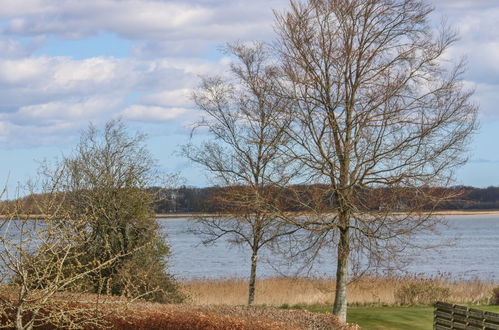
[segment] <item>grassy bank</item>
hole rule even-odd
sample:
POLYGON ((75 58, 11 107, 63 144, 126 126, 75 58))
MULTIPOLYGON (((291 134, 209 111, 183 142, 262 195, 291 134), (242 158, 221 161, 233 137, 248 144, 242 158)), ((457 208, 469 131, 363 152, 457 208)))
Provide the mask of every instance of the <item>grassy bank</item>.
MULTIPOLYGON (((445 300, 495 312, 499 312, 499 306, 486 306, 492 296, 492 290, 497 284, 477 280, 469 281, 450 281, 444 278, 430 279, 422 279, 414 277, 374 277, 362 279, 349 285, 349 306, 347 322, 359 324, 362 329, 378 330, 401 329, 431 329, 433 320, 433 308, 428 301, 426 305, 412 306, 401 306, 401 299, 412 295, 431 301, 439 291, 448 294, 445 300)), ((334 279, 286 278, 271 278, 257 281, 256 305, 269 305, 283 309, 302 310, 319 313, 327 313, 331 311, 332 300, 334 292, 334 279)), ((183 286, 190 297, 190 303, 198 305, 245 305, 247 297, 247 282, 239 279, 223 279, 221 280, 199 280, 184 282, 183 286)))
MULTIPOLYGON (((433 315, 434 309, 430 306, 412 306, 408 307, 394 306, 375 307, 359 306, 350 306, 348 312, 347 322, 358 324, 362 329, 375 330, 390 330, 401 329, 424 330, 432 328, 433 320, 433 315)), ((300 305, 288 307, 286 305, 284 309, 292 309, 305 310, 320 313, 330 313, 331 305, 315 305, 300 305)), ((499 306, 479 306, 469 305, 472 307, 499 313, 499 306)))
MULTIPOLYGON (((421 279, 414 277, 371 277, 362 279, 349 285, 349 304, 360 306, 370 306, 399 305, 404 297, 401 292, 410 297, 412 295, 417 296, 420 302, 426 298, 431 300, 437 291, 449 293, 445 300, 463 304, 487 304, 491 296, 492 290, 497 284, 477 280, 467 281, 450 281, 443 278, 433 279, 421 279)), ((257 281, 256 299, 255 304, 262 305, 281 306, 330 304, 333 298, 335 284, 333 279, 309 278, 270 278, 257 281)), ((247 281, 240 279, 222 279, 220 280, 195 280, 184 282, 182 286, 190 298, 190 303, 198 305, 244 305, 247 301, 247 281)))
MULTIPOLYGON (((347 322, 358 324, 362 329, 377 330, 411 329, 416 330, 426 330, 432 328, 433 320, 433 308, 428 306, 420 306, 404 307, 396 306, 374 307, 368 307, 350 306, 348 310, 347 322)), ((288 307, 291 309, 297 309, 311 311, 318 313, 329 313, 332 307, 328 305, 312 305, 306 306, 300 305, 288 307)))

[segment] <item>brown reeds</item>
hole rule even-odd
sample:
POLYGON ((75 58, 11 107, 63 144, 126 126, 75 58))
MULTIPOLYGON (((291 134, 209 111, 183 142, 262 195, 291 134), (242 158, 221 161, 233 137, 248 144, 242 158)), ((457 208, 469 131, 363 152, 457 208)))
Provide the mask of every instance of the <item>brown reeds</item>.
MULTIPOLYGON (((443 277, 424 279, 415 276, 407 277, 394 277, 367 277, 351 283, 349 287, 349 303, 361 305, 397 305, 401 303, 396 294, 402 288, 409 285, 424 286, 430 285, 435 287, 448 288, 449 293, 448 300, 455 303, 488 304, 495 283, 478 280, 469 280, 453 281, 443 277)), ((255 304, 277 306, 287 305, 291 306, 298 305, 331 304, 335 287, 335 279, 313 278, 268 278, 257 281, 257 292, 255 304)), ((183 283, 183 288, 190 298, 190 303, 198 305, 245 305, 247 298, 247 282, 242 279, 220 279, 218 280, 191 280, 183 283)))

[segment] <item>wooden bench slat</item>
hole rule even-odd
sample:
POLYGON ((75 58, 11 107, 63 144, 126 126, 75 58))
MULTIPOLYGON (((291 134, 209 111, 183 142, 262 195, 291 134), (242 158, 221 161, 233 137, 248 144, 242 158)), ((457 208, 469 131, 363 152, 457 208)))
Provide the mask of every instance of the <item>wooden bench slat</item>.
POLYGON ((436 325, 434 326, 434 330, 450 330, 451 328, 446 326, 436 325))
POLYGON ((486 321, 484 325, 485 325, 485 329, 488 330, 499 330, 499 324, 493 324, 489 323, 486 321))
POLYGON ((474 308, 442 302, 435 303, 434 322, 434 329, 476 329, 499 330, 499 314, 474 308))
POLYGON ((435 322, 436 325, 438 325, 450 327, 452 325, 452 321, 448 320, 441 319, 437 319, 435 322))
POLYGON ((452 319, 452 314, 447 312, 443 312, 443 311, 438 310, 435 312, 435 316, 438 318, 442 318, 450 320, 452 319))

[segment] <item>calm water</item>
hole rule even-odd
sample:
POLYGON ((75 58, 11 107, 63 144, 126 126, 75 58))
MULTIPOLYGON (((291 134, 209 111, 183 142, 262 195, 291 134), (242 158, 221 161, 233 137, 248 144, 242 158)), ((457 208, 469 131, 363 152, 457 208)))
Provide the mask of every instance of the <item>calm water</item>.
MULTIPOLYGON (((448 227, 442 228, 439 234, 419 235, 416 239, 421 242, 435 244, 453 241, 452 245, 424 251, 412 257, 406 271, 412 273, 424 273, 430 276, 445 273, 456 279, 471 279, 475 278, 499 281, 499 215, 468 215, 464 216, 447 216, 448 227)), ((168 235, 168 241, 171 246, 170 271, 180 278, 190 279, 199 278, 247 277, 249 270, 249 253, 241 248, 235 247, 222 240, 211 246, 205 246, 201 244, 199 238, 187 231, 189 224, 188 220, 183 218, 159 220, 163 228, 168 235)), ((258 275, 262 277, 279 276, 293 270, 284 268, 274 269, 272 260, 268 253, 264 253, 260 259, 258 275)), ((310 275, 331 277, 334 273, 334 263, 330 262, 328 254, 316 263, 310 275)))

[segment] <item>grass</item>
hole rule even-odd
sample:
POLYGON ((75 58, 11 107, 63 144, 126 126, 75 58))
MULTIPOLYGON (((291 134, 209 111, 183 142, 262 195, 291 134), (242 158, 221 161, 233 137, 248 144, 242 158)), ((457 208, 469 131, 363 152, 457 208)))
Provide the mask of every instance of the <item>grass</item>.
MULTIPOLYGON (((403 329, 424 330, 432 328, 434 307, 425 306, 413 306, 409 307, 393 306, 376 307, 364 306, 349 306, 347 320, 348 323, 356 323, 364 330, 388 330, 403 329)), ((312 305, 281 306, 281 308, 288 309, 296 309, 305 310, 318 313, 328 313, 331 309, 331 305, 316 304, 312 305)), ((481 306, 469 305, 470 307, 493 312, 499 313, 499 306, 481 306)))
MULTIPOLYGON (((389 306, 380 307, 364 306, 348 306, 347 322, 358 324, 362 329, 375 330, 409 329, 420 330, 432 329, 433 315, 433 308, 426 306, 411 307, 389 306)), ((290 307, 284 306, 280 308, 291 309, 300 309, 318 313, 328 313, 332 310, 330 305, 323 305, 315 304, 310 306, 304 305, 299 305, 290 307)))
POLYGON ((479 309, 496 313, 499 313, 499 305, 482 305, 478 306, 472 305, 466 305, 472 308, 474 308, 479 309))
POLYGON ((351 307, 348 312, 347 322, 358 323, 362 329, 384 330, 393 329, 411 329, 416 330, 431 329, 433 322, 433 307, 351 307))
MULTIPOLYGON (((443 300, 499 313, 499 306, 476 306, 482 304, 487 304, 492 296, 492 290, 497 284, 477 280, 465 281, 451 281, 443 277, 430 279, 423 279, 416 277, 373 277, 362 279, 349 285, 349 306, 347 322, 359 324, 362 329, 382 330, 401 329, 431 329, 433 321, 433 308, 429 304, 439 290, 444 289, 449 295, 443 300), (405 296, 416 297, 420 306, 401 307, 401 291, 405 292, 405 296)), ((330 312, 334 293, 334 280, 319 278, 270 278, 257 280, 256 305, 279 306, 283 309, 300 309, 318 313, 330 312)), ((247 297, 247 281, 240 279, 223 279, 219 280, 197 280, 182 283, 190 298, 190 303, 198 305, 245 305, 247 297)))

